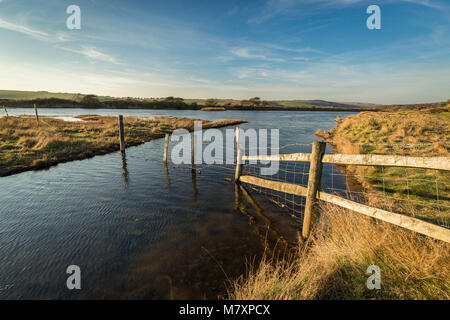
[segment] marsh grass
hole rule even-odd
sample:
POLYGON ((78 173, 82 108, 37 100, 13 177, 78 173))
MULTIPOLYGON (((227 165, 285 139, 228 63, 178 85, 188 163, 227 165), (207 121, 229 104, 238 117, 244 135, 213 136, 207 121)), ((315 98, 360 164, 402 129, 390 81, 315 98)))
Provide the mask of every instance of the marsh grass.
MULTIPOLYGON (((118 123, 117 117, 90 115, 83 115, 76 117, 84 121, 76 122, 70 122, 48 117, 41 117, 39 127, 33 117, 20 116, 0 117, 0 176, 4 176, 27 170, 45 168, 63 162, 83 159, 119 150, 118 123)), ((159 117, 152 119, 148 119, 133 117, 124 117, 125 141, 127 146, 134 146, 156 138, 160 138, 178 128, 185 128, 192 132, 195 119, 175 117, 159 117)), ((241 120, 227 120, 212 122, 202 120, 204 128, 221 127, 241 123, 241 120)))
POLYGON ((322 208, 321 222, 314 231, 314 236, 307 242, 299 242, 296 252, 285 259, 273 258, 267 255, 258 265, 250 265, 248 274, 231 283, 228 290, 228 298, 233 299, 279 299, 286 300, 309 299, 450 299, 450 248, 449 244, 419 235, 383 222, 377 222, 370 218, 325 203, 322 208), (365 274, 369 265, 378 265, 381 270, 381 290, 369 290, 365 284, 370 274, 365 274))

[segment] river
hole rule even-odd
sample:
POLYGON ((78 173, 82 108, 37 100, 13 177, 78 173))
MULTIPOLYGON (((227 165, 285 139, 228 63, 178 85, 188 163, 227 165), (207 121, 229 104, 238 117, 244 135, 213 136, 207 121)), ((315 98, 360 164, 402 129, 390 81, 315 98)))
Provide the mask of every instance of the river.
MULTIPOLYGON (((249 263, 258 261, 266 247, 280 241, 273 234, 279 234, 290 243, 294 243, 300 226, 298 220, 292 218, 285 208, 277 207, 263 195, 256 192, 250 192, 262 210, 256 210, 248 201, 243 204, 244 210, 236 208, 235 184, 226 179, 234 177, 233 166, 199 166, 195 174, 186 166, 162 165, 163 138, 127 149, 125 157, 118 152, 89 159, 61 164, 46 170, 25 172, 0 179, 0 299, 213 299, 225 295, 227 283, 245 272, 249 263), (81 290, 68 290, 66 286, 66 267, 77 264, 81 270, 81 290)), ((310 152, 316 129, 329 130, 335 126, 334 118, 349 116, 350 112, 265 111, 234 111, 212 112, 171 110, 39 109, 40 115, 69 116, 84 114, 139 116, 174 116, 200 118, 209 120, 240 119, 248 121, 242 128, 279 128, 281 153, 310 152)), ((345 188, 345 180, 330 173, 333 167, 327 166, 322 184, 345 188)), ((9 114, 33 114, 33 109, 8 109, 9 114)))

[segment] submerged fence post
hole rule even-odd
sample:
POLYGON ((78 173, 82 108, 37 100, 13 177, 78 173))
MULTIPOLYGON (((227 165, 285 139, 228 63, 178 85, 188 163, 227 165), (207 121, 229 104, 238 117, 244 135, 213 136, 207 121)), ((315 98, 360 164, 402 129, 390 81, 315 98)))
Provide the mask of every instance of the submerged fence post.
POLYGON ((191 148, 191 170, 194 171, 196 170, 195 159, 196 145, 196 141, 195 128, 193 132, 192 131, 191 148))
POLYGON ((118 116, 119 128, 119 132, 120 146, 120 150, 121 152, 125 152, 125 144, 124 133, 123 120, 123 116, 121 115, 118 116))
POLYGON ((34 104, 34 108, 36 121, 39 127, 39 118, 37 109, 36 104, 34 104))
POLYGON ((235 179, 235 183, 238 183, 239 181, 242 170, 242 154, 239 143, 239 127, 236 127, 236 160, 235 179))
POLYGON ((4 110, 6 114, 6 117, 10 117, 9 116, 7 109, 5 105, 3 105, 4 110))
POLYGON ((312 146, 312 150, 310 162, 310 166, 308 184, 307 194, 305 206, 305 210, 303 224, 302 235, 304 239, 308 238, 312 225, 316 222, 317 216, 317 206, 318 202, 317 198, 317 194, 320 188, 320 184, 322 172, 323 163, 322 162, 322 158, 325 151, 326 143, 324 142, 314 141, 312 146))
POLYGON ((169 134, 165 134, 165 144, 164 149, 163 162, 166 163, 167 163, 167 156, 169 140, 169 134))

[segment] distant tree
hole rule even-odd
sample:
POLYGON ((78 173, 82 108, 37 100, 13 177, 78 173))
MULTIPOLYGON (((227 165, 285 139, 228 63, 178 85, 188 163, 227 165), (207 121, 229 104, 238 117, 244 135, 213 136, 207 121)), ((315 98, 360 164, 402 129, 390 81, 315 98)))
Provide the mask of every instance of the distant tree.
POLYGON ((170 96, 163 99, 167 102, 176 103, 180 103, 184 102, 184 99, 179 97, 176 97, 170 96))
POLYGON ((252 104, 256 106, 260 105, 261 103, 261 99, 259 97, 255 97, 248 100, 252 103, 250 104, 252 104))
POLYGON ((86 106, 95 107, 101 106, 102 104, 99 100, 97 96, 95 95, 85 95, 80 101, 81 104, 86 106))
POLYGON ((205 106, 216 106, 218 102, 218 100, 217 99, 209 98, 211 99, 207 99, 205 102, 205 106))

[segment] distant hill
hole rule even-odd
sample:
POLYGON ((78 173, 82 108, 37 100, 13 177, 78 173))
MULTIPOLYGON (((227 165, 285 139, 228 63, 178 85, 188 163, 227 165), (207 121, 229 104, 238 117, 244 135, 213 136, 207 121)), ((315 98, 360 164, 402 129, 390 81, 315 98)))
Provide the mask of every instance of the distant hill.
MULTIPOLYGON (((358 109, 368 108, 387 109, 417 109, 429 107, 446 105, 446 102, 425 103, 419 104, 395 105, 380 105, 371 103, 357 102, 337 102, 321 100, 304 100, 296 99, 294 100, 273 100, 267 101, 266 107, 281 107, 286 109, 293 108, 301 108, 322 107, 333 108, 331 107, 349 109, 353 108, 358 109)), ((0 90, 0 99, 21 100, 48 99, 52 98, 68 100, 79 102, 79 101, 88 94, 74 93, 57 93, 45 91, 31 91, 9 90, 0 90)), ((222 106, 239 105, 242 100, 232 99, 217 99, 217 106, 222 106)), ((130 99, 127 97, 98 96, 97 98, 101 101, 121 100, 119 101, 130 99)), ((184 99, 184 102, 188 104, 196 103, 200 106, 204 105, 207 99, 184 99)), ((156 102, 164 100, 166 98, 131 98, 140 101, 151 101, 156 102)))
MULTIPOLYGON (((79 101, 87 94, 75 93, 57 93, 45 91, 30 91, 8 90, 0 90, 0 99, 28 100, 35 99, 43 99, 54 98, 79 101)), ((266 101, 271 105, 277 105, 287 107, 308 107, 312 106, 333 107, 331 106, 349 108, 373 107, 375 104, 363 103, 344 103, 319 100, 274 100, 270 101, 266 101)), ((234 99, 217 99, 217 105, 236 104, 240 102, 240 100, 234 99)), ((183 99, 187 103, 191 103, 195 102, 200 105, 203 105, 207 99, 183 99)), ((122 98, 107 96, 98 96, 99 101, 100 100, 126 99, 122 98)), ((156 100, 152 98, 142 99, 145 100, 156 100)))
MULTIPOLYGON (((0 90, 0 99, 28 100, 37 99, 46 99, 53 98, 71 100, 78 101, 82 99, 87 94, 75 93, 57 93, 45 91, 30 91, 8 90, 0 90)), ((104 100, 113 99, 113 97, 103 96, 98 96, 99 100, 104 100)))
MULTIPOLYGON (((352 102, 336 102, 321 100, 271 100, 267 101, 269 105, 274 105, 286 107, 291 107, 296 108, 316 106, 323 107, 333 107, 333 106, 341 108, 358 108, 373 107, 377 104, 368 103, 352 102)), ((220 105, 232 104, 236 104, 240 102, 240 100, 232 99, 217 99, 217 104, 220 105)), ((200 105, 203 105, 207 99, 185 99, 186 103, 191 103, 195 102, 200 105)))
POLYGON ((17 100, 32 99, 40 99, 55 98, 71 100, 77 100, 81 99, 84 95, 69 93, 55 93, 44 91, 29 91, 7 90, 0 90, 0 99, 13 99, 17 100))
POLYGON ((349 108, 353 108, 372 107, 376 104, 366 103, 340 102, 336 102, 321 100, 277 100, 273 101, 269 101, 276 104, 288 107, 302 107, 313 106, 330 107, 349 108))

